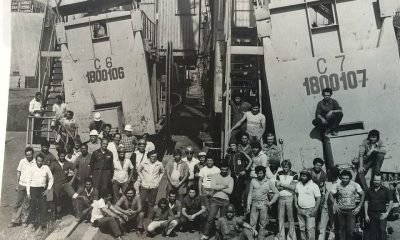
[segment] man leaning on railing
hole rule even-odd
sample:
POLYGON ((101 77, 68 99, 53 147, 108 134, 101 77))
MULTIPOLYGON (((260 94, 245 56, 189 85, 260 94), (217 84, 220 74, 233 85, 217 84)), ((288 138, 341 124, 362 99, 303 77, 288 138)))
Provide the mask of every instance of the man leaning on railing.
POLYGON ((42 116, 44 111, 42 107, 41 100, 42 95, 40 92, 36 92, 35 97, 30 103, 29 106, 29 111, 30 115, 35 117, 33 120, 33 143, 38 143, 40 142, 41 132, 40 133, 41 127, 41 119, 40 119, 42 116))

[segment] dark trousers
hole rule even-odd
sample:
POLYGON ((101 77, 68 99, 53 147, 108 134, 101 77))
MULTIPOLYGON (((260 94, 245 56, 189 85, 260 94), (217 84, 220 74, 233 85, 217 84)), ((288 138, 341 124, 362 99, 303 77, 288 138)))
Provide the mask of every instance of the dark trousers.
POLYGON ((112 170, 106 170, 96 169, 92 171, 93 181, 94 188, 98 189, 99 193, 99 198, 103 198, 108 196, 108 195, 112 194, 111 190, 112 188, 111 184, 112 176, 112 170))
POLYGON ((72 203, 72 197, 75 193, 75 191, 72 186, 69 182, 59 185, 58 184, 53 186, 54 200, 55 205, 57 210, 58 217, 60 217, 64 214, 70 213, 69 212, 70 207, 71 209, 72 203))
POLYGON ((355 225, 356 216, 351 213, 353 209, 347 210, 342 210, 341 208, 340 213, 337 214, 338 221, 338 230, 339 236, 338 236, 340 240, 352 240, 354 239, 354 235, 355 225))
POLYGON ((342 112, 338 112, 332 114, 331 118, 328 118, 324 117, 327 121, 328 122, 326 125, 322 123, 322 122, 319 118, 315 118, 312 122, 312 124, 322 132, 324 132, 329 129, 330 129, 333 131, 337 131, 338 129, 338 127, 343 117, 343 113, 342 112))
POLYGON ((116 238, 120 237, 122 235, 122 231, 121 230, 120 225, 115 218, 111 217, 105 217, 95 220, 94 224, 102 231, 111 231, 111 234, 116 238))
POLYGON ((47 223, 47 204, 46 197, 41 194, 47 189, 44 187, 32 187, 30 188, 31 194, 31 208, 30 215, 32 220, 36 220, 38 224, 39 224, 44 227, 46 227, 47 223))
POLYGON ((33 143, 36 144, 40 144, 41 140, 41 131, 40 133, 41 128, 42 120, 41 118, 36 118, 36 117, 32 120, 34 121, 33 124, 33 143))
POLYGON ((134 228, 135 228, 139 229, 144 230, 144 224, 143 226, 144 216, 144 212, 141 212, 128 216, 128 221, 125 222, 124 226, 126 230, 130 230, 134 228))
POLYGON ((246 190, 246 183, 245 185, 246 179, 246 175, 239 175, 234 177, 234 187, 232 193, 230 197, 230 202, 235 206, 236 214, 239 215, 243 215, 244 213, 244 201, 245 203, 244 198, 246 190))
POLYGON ((207 214, 205 213, 203 213, 199 215, 192 221, 189 221, 189 219, 181 214, 181 216, 179 220, 179 224, 181 225, 183 229, 188 230, 195 229, 201 231, 205 230, 204 229, 204 223, 205 223, 207 219, 207 214))
POLYGON ((23 223, 27 223, 28 217, 29 216, 30 202, 28 198, 27 197, 26 191, 26 187, 21 185, 18 185, 17 190, 17 199, 14 208, 14 213, 13 213, 11 222, 16 224, 23 223))
POLYGON ((365 172, 366 175, 370 169, 372 169, 371 180, 371 187, 372 185, 374 176, 380 173, 380 170, 383 164, 385 154, 379 153, 374 152, 368 157, 370 158, 364 158, 363 161, 365 172))
POLYGON ((76 217, 83 220, 88 218, 87 217, 90 212, 89 212, 92 207, 90 205, 89 201, 84 200, 79 198, 80 199, 74 199, 73 201, 74 207, 76 211, 76 217))
POLYGON ((225 214, 225 208, 229 203, 229 201, 224 199, 216 198, 213 197, 211 200, 207 220, 204 227, 204 235, 210 237, 212 231, 215 225, 215 222, 218 211, 220 212, 220 217, 223 217, 225 214))
POLYGON ((368 212, 368 215, 370 219, 370 223, 366 226, 365 235, 365 240, 386 240, 387 238, 386 228, 387 224, 387 219, 381 220, 380 219, 380 214, 382 213, 374 212, 368 212))
POLYGON ((158 192, 158 188, 145 188, 141 186, 140 186, 139 190, 140 194, 140 197, 143 205, 143 209, 145 209, 145 212, 147 207, 147 216, 151 215, 153 208, 155 205, 156 199, 158 192))

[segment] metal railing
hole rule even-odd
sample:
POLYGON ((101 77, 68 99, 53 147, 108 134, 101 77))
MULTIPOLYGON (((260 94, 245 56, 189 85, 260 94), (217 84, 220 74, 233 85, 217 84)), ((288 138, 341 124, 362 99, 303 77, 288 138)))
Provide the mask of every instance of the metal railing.
POLYGON ((157 37, 156 24, 152 21, 149 18, 142 10, 142 21, 143 29, 142 31, 143 39, 148 40, 149 44, 153 50, 157 48, 157 37))
POLYGON ((70 139, 75 139, 78 135, 78 128, 76 128, 75 132, 70 132, 61 121, 58 120, 53 117, 42 117, 28 116, 27 124, 26 139, 26 146, 39 145, 43 139, 45 139, 52 144, 56 143, 57 136, 64 133, 66 135, 65 140, 62 136, 58 139, 66 146, 69 143, 70 139))

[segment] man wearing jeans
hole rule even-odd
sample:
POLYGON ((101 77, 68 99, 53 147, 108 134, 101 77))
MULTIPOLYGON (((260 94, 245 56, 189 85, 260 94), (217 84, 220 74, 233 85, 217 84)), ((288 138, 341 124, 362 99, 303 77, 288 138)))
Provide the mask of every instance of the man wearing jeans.
POLYGON ((283 170, 278 172, 276 185, 280 193, 278 209, 279 223, 279 240, 296 240, 296 237, 293 212, 293 196, 296 185, 298 181, 298 174, 291 170, 292 165, 289 160, 285 160, 280 164, 283 170), (289 224, 289 230, 287 238, 286 236, 284 223, 285 221, 285 216, 287 212, 287 216, 289 224))
POLYGON ((355 224, 356 216, 360 210, 364 201, 365 196, 359 184, 352 181, 352 173, 346 170, 343 170, 340 175, 341 182, 333 187, 330 194, 330 199, 333 203, 333 209, 334 213, 337 213, 338 221, 338 231, 340 240, 353 240, 354 236, 355 224), (361 200, 358 206, 356 204, 357 195, 361 195, 361 200))
MULTIPOLYGON (((152 216, 153 207, 155 206, 156 199, 160 182, 164 174, 164 170, 163 166, 161 162, 157 161, 157 152, 154 150, 148 153, 147 156, 149 160, 142 162, 138 170, 139 177, 141 180, 141 185, 139 190, 142 203, 147 206, 147 214, 152 216)), ((144 208, 144 209, 146 213, 146 208, 144 208)))
POLYGON ((266 227, 269 221, 268 210, 279 198, 279 192, 275 186, 275 181, 266 179, 266 168, 263 166, 256 166, 255 171, 257 177, 251 180, 247 202, 247 212, 250 212, 250 224, 254 230, 255 229, 259 218, 260 219, 259 228, 260 226, 259 232, 258 239, 263 240, 265 236, 266 231, 266 227), (271 191, 274 194, 271 200, 268 199, 268 195, 271 191))
POLYGON ((317 214, 321 199, 321 195, 319 187, 311 180, 312 176, 311 170, 307 169, 303 169, 300 174, 300 182, 296 184, 295 193, 295 205, 297 209, 298 215, 299 228, 301 233, 301 240, 315 240, 315 218, 317 214))
POLYGON ((16 184, 17 200, 14 209, 14 213, 13 213, 11 222, 7 227, 14 227, 20 224, 27 224, 27 219, 28 219, 30 203, 27 197, 26 188, 30 179, 30 170, 36 163, 33 157, 34 155, 34 150, 30 147, 25 148, 25 158, 21 159, 17 168, 17 186, 16 184))
POLYGON ((215 192, 211 199, 209 211, 207 221, 205 225, 203 234, 201 238, 203 240, 209 239, 211 234, 212 228, 214 227, 215 223, 216 216, 219 210, 221 218, 225 215, 224 210, 225 212, 225 208, 229 203, 229 196, 232 192, 234 184, 233 178, 229 174, 229 167, 226 163, 222 163, 220 171, 221 170, 220 174, 212 175, 211 178, 211 187, 215 192))

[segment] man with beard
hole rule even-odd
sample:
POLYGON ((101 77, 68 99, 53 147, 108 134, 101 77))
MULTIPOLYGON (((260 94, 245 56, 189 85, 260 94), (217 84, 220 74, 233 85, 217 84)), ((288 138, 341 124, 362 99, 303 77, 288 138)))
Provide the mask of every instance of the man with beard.
POLYGON ((194 153, 195 153, 192 146, 189 146, 185 149, 186 157, 181 160, 184 162, 186 162, 189 168, 188 186, 191 186, 195 184, 195 167, 199 162, 199 160, 198 159, 194 157, 194 153))
POLYGON ((124 226, 127 231, 129 231, 133 228, 137 229, 138 236, 142 236, 144 231, 143 221, 144 219, 144 212, 142 212, 142 207, 141 200, 139 196, 135 196, 135 190, 129 186, 121 197, 116 203, 115 208, 120 212, 119 216, 125 220, 124 226))
POLYGON ((247 212, 250 212, 250 225, 255 229, 259 218, 259 232, 258 239, 260 240, 264 239, 266 232, 266 227, 269 221, 268 209, 278 200, 279 196, 279 192, 275 186, 275 181, 272 181, 265 178, 266 174, 266 168, 263 166, 258 166, 254 169, 257 176, 256 178, 251 180, 247 202, 247 212), (268 195, 271 191, 273 194, 272 200, 269 200, 268 195))
POLYGON ((220 173, 220 169, 218 167, 214 166, 214 161, 212 157, 207 155, 206 160, 206 167, 204 167, 200 170, 199 175, 199 180, 198 184, 199 190, 199 195, 205 197, 207 210, 209 210, 211 197, 213 196, 214 192, 211 185, 212 180, 212 176, 220 173))
POLYGON ((278 208, 279 230, 279 239, 282 240, 288 239, 291 240, 296 240, 296 234, 295 230, 293 204, 294 195, 295 187, 298 182, 298 174, 291 170, 292 165, 289 160, 284 160, 281 164, 283 170, 278 172, 276 185, 280 193, 278 208), (287 212, 287 216, 289 224, 289 230, 287 238, 286 236, 284 222, 285 224, 285 216, 287 212))
POLYGON ((180 197, 187 193, 187 188, 189 173, 189 168, 188 163, 189 161, 184 162, 181 158, 182 154, 180 150, 178 149, 174 151, 173 156, 174 160, 167 163, 166 168, 166 173, 168 182, 167 184, 167 188, 166 190, 167 194, 171 191, 175 191, 179 194, 179 198, 180 197))
POLYGON ((253 240, 258 234, 256 229, 247 223, 243 221, 243 219, 235 216, 235 209, 233 205, 230 204, 226 206, 225 213, 225 217, 219 218, 216 225, 217 235, 216 239, 221 240, 253 240))
POLYGON ((215 174, 210 176, 211 178, 211 189, 215 192, 211 199, 210 204, 207 221, 205 224, 204 231, 201 239, 209 239, 211 236, 212 228, 214 227, 216 218, 218 212, 220 212, 220 217, 223 217, 225 208, 229 203, 229 197, 232 192, 234 184, 233 178, 229 174, 229 167, 225 162, 221 166, 220 174, 215 174))
POLYGON ((71 206, 70 198, 76 199, 77 195, 72 186, 72 182, 73 183, 76 176, 74 175, 70 181, 68 181, 68 175, 70 171, 74 171, 75 167, 72 163, 66 161, 66 152, 63 148, 58 153, 58 160, 51 163, 50 168, 54 178, 53 190, 54 194, 54 200, 57 212, 56 213, 58 217, 61 217, 62 215, 67 213, 68 206, 71 206), (64 198, 66 194, 67 198, 64 198))
POLYGON ((52 162, 56 160, 56 157, 49 151, 50 145, 50 144, 45 138, 41 143, 41 151, 39 151, 37 155, 42 154, 44 158, 43 163, 43 165, 45 165, 49 166, 52 162))
POLYGON ((247 121, 246 128, 248 133, 250 137, 250 140, 255 141, 262 143, 263 139, 262 138, 266 128, 266 119, 264 115, 260 112, 260 104, 256 103, 252 105, 251 111, 245 112, 241 120, 240 120, 232 127, 231 131, 232 131, 241 126, 244 122, 245 121, 247 121))
POLYGON ((235 207, 237 215, 243 215, 244 211, 244 193, 246 189, 246 185, 245 184, 247 175, 246 174, 249 170, 251 166, 251 160, 244 153, 237 151, 237 145, 235 140, 231 139, 229 145, 229 150, 225 157, 225 160, 228 164, 230 168, 231 176, 234 180, 234 187, 233 191, 231 195, 231 202, 235 207))
POLYGON ((382 186, 382 179, 381 175, 374 175, 373 180, 373 185, 367 190, 364 209, 365 213, 365 220, 367 223, 365 234, 365 240, 386 240, 387 238, 386 225, 387 227, 387 218, 393 206, 393 195, 387 187, 382 186))
POLYGON ((90 139, 87 143, 88 148, 88 152, 91 154, 96 150, 97 150, 101 147, 100 140, 98 138, 98 132, 95 130, 91 130, 89 134, 90 138, 90 139))
POLYGON ((268 157, 262 152, 261 143, 256 141, 255 142, 251 142, 252 158, 251 157, 252 162, 250 176, 252 178, 256 178, 257 176, 255 169, 258 166, 262 166, 266 168, 268 165, 268 157))
POLYGON ((326 88, 322 90, 323 101, 318 102, 315 114, 315 119, 311 122, 315 127, 319 129, 322 134, 327 134, 331 133, 335 137, 338 133, 338 127, 342 119, 343 115, 342 108, 336 100, 331 98, 332 92, 332 88, 326 88))
POLYGON ((322 192, 325 185, 325 182, 327 179, 326 173, 322 170, 322 166, 323 167, 325 163, 323 159, 319 158, 315 158, 313 161, 313 168, 311 169, 312 177, 313 182, 317 184, 322 192))
POLYGON ((129 183, 131 183, 132 178, 134 170, 135 170, 133 165, 129 159, 127 159, 126 160, 124 147, 121 145, 118 149, 118 158, 113 161, 114 169, 113 178, 112 178, 113 200, 115 204, 116 202, 119 198, 120 191, 125 192, 128 187, 129 183))
POLYGON ((82 188, 85 184, 85 180, 90 177, 91 172, 90 167, 91 154, 88 151, 88 147, 86 143, 83 143, 80 148, 81 155, 78 156, 75 163, 75 175, 78 180, 78 185, 82 188))
POLYGON ((183 230, 190 230, 196 228, 200 230, 204 224, 207 218, 205 198, 199 195, 198 196, 197 186, 190 186, 189 188, 188 195, 183 199, 182 206, 182 212, 181 217, 179 221, 182 226, 183 230))
POLYGON ((81 182, 84 182, 84 186, 80 187, 77 192, 78 196, 74 202, 76 211, 77 211, 76 216, 77 217, 82 220, 87 219, 90 214, 90 208, 93 202, 93 201, 98 200, 98 190, 93 187, 93 183, 91 179, 87 178, 81 182))
POLYGON ((36 166, 32 166, 30 169, 30 174, 26 190, 27 190, 27 195, 31 202, 31 211, 30 213, 32 220, 36 219, 40 226, 38 229, 43 230, 47 227, 47 206, 46 197, 47 193, 51 190, 53 183, 53 177, 51 171, 47 165, 43 165, 44 159, 43 155, 40 154, 35 157, 36 162, 36 166))
POLYGON ((361 209, 365 196, 359 184, 351 181, 352 175, 348 170, 343 170, 340 174, 340 183, 334 186, 331 191, 329 197, 333 204, 333 212, 337 213, 338 223, 338 231, 339 235, 338 238, 342 240, 353 240, 355 236, 354 235, 356 215, 358 214, 361 209), (357 194, 361 196, 360 204, 356 205, 357 194))
POLYGON ((312 175, 311 170, 307 169, 303 169, 300 174, 300 182, 296 184, 295 193, 295 205, 297 210, 298 216, 299 227, 301 235, 301 240, 315 240, 315 218, 318 212, 319 207, 321 200, 321 195, 319 187, 312 181, 312 175))
POLYGON ((148 161, 148 156, 147 158, 148 152, 147 150, 146 152, 146 142, 144 139, 140 139, 138 142, 138 149, 133 153, 131 155, 130 159, 135 169, 133 177, 134 187, 135 190, 137 195, 139 195, 139 188, 141 184, 141 180, 139 177, 138 170, 140 166, 140 164, 145 162, 148 161))
POLYGON ((111 152, 107 148, 109 141, 108 139, 102 139, 101 142, 101 148, 93 152, 91 157, 90 164, 91 172, 92 174, 94 187, 99 190, 99 197, 105 197, 112 193, 111 192, 112 186, 111 181, 113 177, 114 169, 113 156, 111 152))

